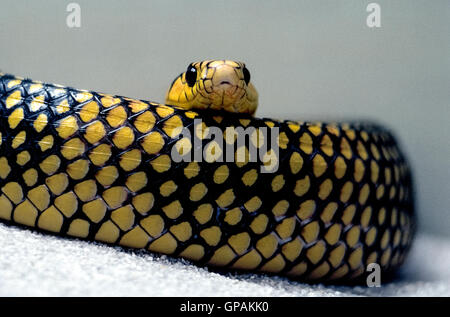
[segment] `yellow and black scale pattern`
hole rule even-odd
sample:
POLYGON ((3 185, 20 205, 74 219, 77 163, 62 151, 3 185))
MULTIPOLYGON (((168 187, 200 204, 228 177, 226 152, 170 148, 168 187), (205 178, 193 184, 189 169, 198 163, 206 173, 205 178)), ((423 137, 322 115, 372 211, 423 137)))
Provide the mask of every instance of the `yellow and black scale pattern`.
POLYGON ((402 263, 412 240, 415 225, 410 171, 392 136, 382 128, 370 125, 305 123, 254 118, 246 115, 215 114, 187 111, 160 104, 41 83, 0 73, 0 219, 64 235, 148 250, 189 259, 201 264, 236 269, 268 272, 317 281, 348 281, 363 275, 367 263, 379 263, 384 271, 391 271, 402 263), (260 173, 256 162, 227 163, 187 162, 173 163, 169 151, 180 142, 179 127, 193 127, 193 118, 201 118, 205 126, 279 127, 279 170, 275 173, 260 173))

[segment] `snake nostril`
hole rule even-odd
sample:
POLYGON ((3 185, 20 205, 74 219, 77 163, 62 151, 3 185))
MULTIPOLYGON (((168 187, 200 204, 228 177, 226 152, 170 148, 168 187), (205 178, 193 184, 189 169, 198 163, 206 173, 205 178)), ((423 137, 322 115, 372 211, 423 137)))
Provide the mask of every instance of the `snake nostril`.
POLYGON ((226 84, 230 85, 232 84, 228 81, 222 81, 221 80, 220 85, 225 85, 226 84))

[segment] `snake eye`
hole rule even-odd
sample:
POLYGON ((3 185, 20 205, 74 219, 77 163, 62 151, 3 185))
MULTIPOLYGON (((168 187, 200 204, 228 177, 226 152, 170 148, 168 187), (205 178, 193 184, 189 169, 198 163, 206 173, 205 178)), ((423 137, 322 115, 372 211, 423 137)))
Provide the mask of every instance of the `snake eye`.
POLYGON ((195 67, 191 64, 190 64, 187 69, 185 76, 186 81, 189 87, 193 87, 195 85, 197 77, 197 71, 195 67))
POLYGON ((244 66, 243 70, 244 80, 247 85, 249 84, 250 80, 250 73, 248 69, 244 66))

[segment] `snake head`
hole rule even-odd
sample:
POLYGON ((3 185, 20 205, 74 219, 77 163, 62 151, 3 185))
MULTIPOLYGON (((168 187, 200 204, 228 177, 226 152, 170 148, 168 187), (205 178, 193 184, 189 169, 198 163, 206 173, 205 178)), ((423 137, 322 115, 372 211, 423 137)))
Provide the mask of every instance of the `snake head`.
POLYGON ((166 95, 166 103, 186 109, 206 109, 223 110, 228 112, 254 114, 258 104, 258 94, 254 86, 250 81, 250 73, 244 63, 227 60, 206 60, 208 61, 197 62, 189 64, 186 71, 178 76, 172 83, 166 95))

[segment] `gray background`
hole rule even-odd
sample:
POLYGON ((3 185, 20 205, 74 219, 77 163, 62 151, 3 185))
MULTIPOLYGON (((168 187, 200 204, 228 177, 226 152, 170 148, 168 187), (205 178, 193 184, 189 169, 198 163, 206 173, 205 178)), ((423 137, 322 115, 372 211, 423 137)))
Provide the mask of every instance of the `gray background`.
POLYGON ((0 0, 0 70, 38 80, 162 102, 168 83, 192 61, 213 58, 245 60, 252 74, 252 80, 259 91, 261 105, 256 115, 304 120, 323 119, 369 118, 385 124, 395 131, 415 171, 419 219, 422 231, 449 235, 450 214, 448 208, 450 204, 450 126, 450 1, 377 1, 381 6, 381 28, 371 29, 366 26, 366 5, 372 1, 248 1, 78 1, 82 10, 82 28, 72 30, 66 26, 66 6, 70 1, 34 1, 0 0))

